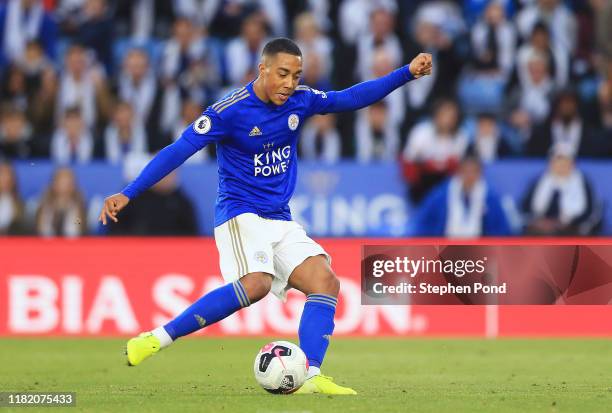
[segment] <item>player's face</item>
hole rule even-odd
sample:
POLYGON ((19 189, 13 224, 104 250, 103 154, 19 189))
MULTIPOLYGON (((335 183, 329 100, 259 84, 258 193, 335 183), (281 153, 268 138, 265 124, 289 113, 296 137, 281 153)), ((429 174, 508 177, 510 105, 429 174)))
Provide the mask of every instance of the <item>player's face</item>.
POLYGON ((263 84, 265 89, 265 93, 272 103, 279 105, 283 105, 294 92, 299 83, 300 78, 302 74, 302 59, 301 57, 285 53, 277 53, 276 55, 268 58, 263 70, 263 84))

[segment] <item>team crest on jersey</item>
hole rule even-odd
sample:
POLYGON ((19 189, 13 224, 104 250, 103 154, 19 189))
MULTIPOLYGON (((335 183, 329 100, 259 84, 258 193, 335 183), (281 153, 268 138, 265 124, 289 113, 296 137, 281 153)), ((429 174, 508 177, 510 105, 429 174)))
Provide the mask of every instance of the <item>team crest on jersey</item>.
POLYGON ((193 128, 196 133, 201 134, 206 134, 211 129, 212 123, 209 117, 205 115, 201 115, 193 124, 193 128))
POLYGON ((268 258, 267 254, 263 251, 256 251, 254 255, 254 260, 263 264, 265 264, 268 262, 268 258))
POLYGON ((299 123, 299 119, 298 115, 294 114, 291 114, 288 119, 288 125, 291 130, 294 131, 298 128, 299 123))

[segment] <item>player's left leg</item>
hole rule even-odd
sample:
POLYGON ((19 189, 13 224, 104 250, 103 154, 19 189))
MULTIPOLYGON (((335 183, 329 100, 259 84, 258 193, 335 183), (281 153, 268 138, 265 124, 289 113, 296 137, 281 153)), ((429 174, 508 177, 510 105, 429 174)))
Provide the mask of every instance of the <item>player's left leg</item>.
POLYGON ((340 284, 329 264, 327 257, 323 254, 307 258, 291 272, 288 282, 290 286, 303 292, 307 297, 300 322, 299 333, 300 347, 304 350, 309 362, 308 378, 305 384, 298 390, 297 394, 317 393, 351 395, 356 393, 353 389, 337 385, 332 378, 321 374, 320 369, 334 329, 334 319, 340 284))
POLYGON ((165 333, 171 340, 165 341, 169 343, 213 324, 225 318, 239 310, 257 302, 269 293, 272 283, 273 275, 262 272, 253 272, 243 276, 238 280, 215 289, 206 294, 191 305, 175 318, 162 327, 158 327, 153 333, 160 329, 162 341, 165 333))
POLYGON ((136 365, 170 344, 178 338, 215 323, 264 297, 274 285, 273 244, 277 242, 282 234, 280 230, 282 223, 262 219, 255 214, 247 213, 236 216, 215 228, 215 239, 219 255, 221 272, 227 284, 206 294, 167 324, 130 340, 127 346, 128 364, 136 365))
POLYGON ((191 305, 175 318, 166 324, 129 340, 126 347, 126 353, 128 365, 135 366, 156 353, 163 348, 168 346, 179 338, 190 334, 225 318, 237 311, 258 301, 267 295, 271 288, 273 275, 262 272, 255 272, 244 275, 240 279, 213 290, 203 296, 191 305))

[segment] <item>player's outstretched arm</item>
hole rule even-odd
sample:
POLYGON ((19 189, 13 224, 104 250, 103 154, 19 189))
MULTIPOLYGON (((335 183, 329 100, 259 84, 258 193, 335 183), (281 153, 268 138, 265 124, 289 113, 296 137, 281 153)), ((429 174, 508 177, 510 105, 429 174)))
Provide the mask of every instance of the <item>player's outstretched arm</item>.
POLYGON ((187 160, 192 155, 200 149, 183 137, 160 151, 147 165, 135 180, 131 183, 120 193, 112 195, 106 198, 101 212, 99 218, 103 225, 106 225, 108 219, 118 223, 117 215, 130 201, 156 183, 187 160))
POLYGON ((107 224, 107 219, 113 220, 114 222, 118 222, 117 215, 129 202, 129 198, 122 193, 118 193, 105 198, 101 213, 100 213, 98 221, 102 222, 103 226, 107 224))
POLYGON ((357 110, 370 105, 380 100, 396 89, 400 87, 409 81, 423 76, 430 75, 432 70, 432 55, 427 53, 421 53, 413 59, 409 65, 397 69, 385 76, 372 80, 363 82, 341 91, 334 91, 323 94, 314 102, 314 113, 326 113, 350 111, 357 110))
POLYGON ((419 78, 426 75, 430 75, 432 71, 433 66, 432 59, 432 55, 428 53, 421 53, 414 58, 411 62, 408 67, 410 72, 414 78, 419 78))

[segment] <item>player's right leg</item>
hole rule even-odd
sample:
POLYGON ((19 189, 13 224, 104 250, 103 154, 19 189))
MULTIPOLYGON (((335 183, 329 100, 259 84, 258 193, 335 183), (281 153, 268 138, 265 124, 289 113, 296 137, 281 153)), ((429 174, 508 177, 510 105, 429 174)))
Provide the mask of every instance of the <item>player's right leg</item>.
POLYGON ((156 353, 161 349, 168 346, 175 340, 222 320, 240 309, 248 306, 266 296, 270 290, 272 283, 272 275, 262 272, 248 273, 238 280, 218 288, 208 293, 195 302, 174 319, 167 324, 159 327, 152 331, 143 333, 129 340, 126 347, 127 363, 131 366, 135 366, 156 353))
MULTIPOLYGON (((307 298, 301 318, 298 333, 300 341, 300 346, 308 358, 309 367, 306 381, 295 394, 305 394, 318 393, 334 395, 353 395, 357 394, 356 390, 336 384, 331 377, 321 374, 321 367, 333 332, 337 298, 340 286, 339 281, 330 266, 327 254, 308 257, 292 271, 288 281, 291 286, 304 293, 307 298)), ((300 249, 306 250, 304 245, 295 247, 291 246, 286 247, 283 255, 286 260, 300 259, 300 249)), ((313 245, 308 248, 313 248, 316 244, 312 241, 313 245)))

